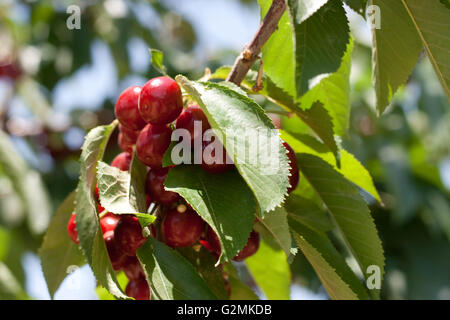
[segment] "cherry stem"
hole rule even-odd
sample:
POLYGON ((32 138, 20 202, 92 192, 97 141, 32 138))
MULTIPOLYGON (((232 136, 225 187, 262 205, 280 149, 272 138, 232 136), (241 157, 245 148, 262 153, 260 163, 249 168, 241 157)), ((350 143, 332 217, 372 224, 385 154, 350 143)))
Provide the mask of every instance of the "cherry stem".
POLYGON ((226 80, 239 85, 245 77, 249 70, 256 60, 261 51, 262 48, 273 33, 277 28, 278 23, 286 8, 285 0, 273 0, 272 5, 261 23, 259 28, 251 41, 237 58, 226 80))

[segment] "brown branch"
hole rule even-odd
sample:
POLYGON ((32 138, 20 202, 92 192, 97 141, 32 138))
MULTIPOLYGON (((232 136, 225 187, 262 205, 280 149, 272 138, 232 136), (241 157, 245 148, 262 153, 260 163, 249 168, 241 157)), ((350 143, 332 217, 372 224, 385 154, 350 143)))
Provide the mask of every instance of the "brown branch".
POLYGON ((252 40, 237 58, 226 80, 239 85, 257 58, 263 46, 277 28, 278 23, 286 8, 285 0, 273 0, 272 5, 261 23, 259 28, 252 40))

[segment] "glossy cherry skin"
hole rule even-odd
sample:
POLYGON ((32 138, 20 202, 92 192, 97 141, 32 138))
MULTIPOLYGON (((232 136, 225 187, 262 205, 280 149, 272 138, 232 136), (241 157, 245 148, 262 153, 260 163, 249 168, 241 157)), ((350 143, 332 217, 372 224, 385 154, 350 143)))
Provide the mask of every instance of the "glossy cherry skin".
POLYGON ((123 134, 123 135, 127 140, 136 142, 137 139, 140 132, 140 130, 132 130, 126 127, 119 123, 119 132, 123 134))
POLYGON ((157 77, 150 80, 144 85, 141 91, 139 101, 139 111, 143 119, 148 123, 161 125, 170 123, 176 119, 180 114, 183 108, 183 103, 181 90, 177 83, 172 78, 162 76, 164 77, 157 77))
POLYGON ((126 287, 125 292, 129 297, 133 297, 136 300, 150 300, 150 290, 147 281, 142 277, 137 280, 130 280, 126 287))
POLYGON ((115 228, 115 237, 118 244, 120 248, 126 255, 131 256, 136 256, 137 249, 145 243, 146 239, 142 234, 142 228, 138 220, 138 218, 132 215, 121 215, 121 217, 115 228))
POLYGON ((121 269, 124 262, 127 256, 122 252, 115 238, 115 234, 114 231, 110 230, 111 231, 108 231, 103 234, 103 238, 104 238, 107 250, 113 269, 117 271, 121 269))
POLYGON ((153 169, 161 168, 162 164, 162 160, 165 152, 168 148, 170 144, 172 130, 166 125, 156 125, 148 124, 141 132, 136 143, 136 150, 137 156, 141 162, 153 169))
POLYGON ((126 256, 122 264, 122 268, 128 279, 133 280, 137 280, 140 278, 145 277, 144 271, 137 257, 126 256))
POLYGON ((78 234, 77 231, 76 227, 76 223, 75 219, 76 217, 75 213, 73 213, 68 222, 67 229, 68 234, 71 239, 77 244, 79 244, 78 234))
POLYGON ((119 220, 119 216, 114 214, 110 212, 109 212, 106 214, 101 218, 100 219, 100 224, 103 234, 110 231, 114 231, 117 224, 119 220))
POLYGON ((161 231, 166 244, 172 247, 186 247, 191 245, 198 241, 204 229, 204 222, 197 213, 189 209, 182 213, 179 212, 175 209, 168 211, 162 223, 161 231))
POLYGON ((203 136, 203 133, 207 130, 211 128, 206 116, 198 105, 191 105, 184 110, 177 119, 176 124, 176 129, 186 129, 190 133, 191 141, 194 141, 194 139, 198 139, 202 140, 203 136), (201 122, 201 131, 195 133, 194 126, 195 121, 201 122))
POLYGON ((252 231, 249 238, 247 243, 244 247, 233 259, 233 260, 238 261, 242 261, 256 253, 259 247, 260 239, 260 237, 258 233, 254 231, 252 231))
POLYGON ((111 163, 111 167, 115 167, 123 171, 128 171, 130 167, 131 159, 132 161, 132 156, 130 153, 126 152, 122 152, 115 157, 111 163))
POLYGON ((201 167, 207 172, 212 174, 216 174, 226 172, 234 168, 234 166, 224 147, 222 145, 222 159, 215 159, 215 150, 209 151, 211 150, 205 151, 205 148, 212 142, 203 142, 203 154, 201 167))
POLYGON ((138 86, 133 86, 124 90, 121 94, 117 100, 115 107, 115 113, 116 117, 121 124, 126 127, 132 130, 140 130, 146 125, 145 121, 141 117, 138 108, 139 97, 142 90, 142 88, 138 86))
POLYGON ((133 151, 133 145, 137 142, 135 141, 130 140, 121 132, 119 132, 117 142, 120 149, 124 152, 130 153, 130 155, 133 151))
POLYGON ((164 186, 164 182, 166 178, 169 168, 163 168, 154 170, 150 170, 147 176, 146 185, 146 189, 147 193, 153 201, 163 204, 169 205, 175 203, 179 199, 179 195, 176 193, 171 191, 167 191, 164 186))
POLYGON ((297 159, 294 151, 288 143, 284 142, 283 141, 283 145, 288 151, 287 155, 290 162, 290 172, 291 176, 289 178, 289 182, 291 186, 287 189, 288 193, 290 193, 298 186, 299 180, 299 172, 297 163, 297 159))

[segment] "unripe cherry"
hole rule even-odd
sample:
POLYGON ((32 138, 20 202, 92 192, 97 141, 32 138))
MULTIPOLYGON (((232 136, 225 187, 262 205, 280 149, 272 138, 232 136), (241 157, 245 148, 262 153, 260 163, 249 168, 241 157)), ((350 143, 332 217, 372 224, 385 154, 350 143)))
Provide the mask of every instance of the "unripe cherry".
POLYGON ((124 90, 121 94, 117 100, 115 107, 115 113, 116 117, 121 124, 126 127, 132 130, 139 130, 143 128, 146 123, 141 117, 139 112, 138 105, 139 98, 142 88, 138 86, 133 86, 124 90))
POLYGON ((166 125, 156 125, 148 124, 141 132, 136 143, 136 152, 138 157, 140 161, 153 169, 161 168, 162 164, 163 157, 165 152, 168 148, 170 144, 172 130, 166 125))
POLYGON ((180 114, 183 107, 183 103, 181 90, 177 83, 172 79, 168 77, 163 76, 161 77, 157 77, 150 80, 144 85, 140 93, 139 104, 139 111, 142 118, 148 123, 161 125, 170 123, 176 119, 180 114))

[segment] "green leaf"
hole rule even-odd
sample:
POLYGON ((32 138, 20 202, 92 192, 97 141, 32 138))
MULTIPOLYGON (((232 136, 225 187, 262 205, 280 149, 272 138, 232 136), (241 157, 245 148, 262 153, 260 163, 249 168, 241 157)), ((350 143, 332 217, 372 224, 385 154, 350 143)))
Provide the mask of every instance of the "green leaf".
POLYGON ((276 208, 275 210, 268 213, 262 218, 258 218, 259 223, 254 227, 267 238, 273 238, 278 245, 282 248, 287 257, 296 252, 292 252, 292 241, 287 220, 287 211, 283 208, 276 208))
POLYGON ((324 233, 318 232, 311 229, 295 220, 290 219, 289 223, 293 231, 295 239, 299 247, 316 272, 329 295, 332 299, 341 300, 347 300, 368 299, 368 295, 361 282, 351 270, 342 257, 324 233))
POLYGON ((350 105, 350 78, 351 60, 353 49, 353 41, 351 41, 348 46, 339 69, 334 73, 323 79, 300 99, 300 107, 305 110, 310 108, 315 102, 320 101, 331 116, 333 124, 334 133, 341 136, 345 136, 349 127, 350 105))
POLYGON ((10 300, 14 299, 23 300, 29 299, 25 291, 20 284, 11 271, 4 263, 0 261, 0 298, 3 300, 10 300))
POLYGON ((213 300, 217 299, 216 297, 208 287, 205 282, 199 275, 191 264, 176 251, 151 237, 148 240, 137 252, 138 258, 145 269, 147 280, 151 286, 152 292, 152 298, 163 300, 213 300))
MULTIPOLYGON (((96 293, 99 298, 99 300, 116 300, 114 296, 108 292, 104 287, 98 286, 95 290, 96 293)), ((125 291, 126 285, 128 284, 129 280, 125 274, 124 272, 120 272, 117 276, 117 280, 121 288, 125 291)))
POLYGON ((41 259, 42 268, 49 292, 52 298, 62 282, 71 271, 71 266, 81 266, 85 261, 83 256, 78 246, 70 238, 67 233, 67 224, 74 210, 74 202, 76 193, 72 192, 62 203, 56 212, 50 223, 49 227, 45 235, 41 246, 39 250, 39 255, 41 259))
POLYGON ((151 63, 154 68, 159 72, 164 75, 167 75, 167 69, 164 65, 163 63, 164 55, 162 51, 155 49, 150 49, 151 55, 151 63))
POLYGON ((324 1, 316 1, 288 0, 288 10, 291 20, 294 36, 295 61, 296 96, 300 97, 310 89, 315 78, 320 75, 332 73, 338 70, 345 52, 349 39, 349 28, 346 14, 341 1, 337 0, 331 0, 323 5, 324 1), (319 8, 316 12, 312 10, 319 8), (310 11, 314 12, 311 16, 310 11))
POLYGON ((331 165, 345 177, 359 187, 363 189, 381 203, 381 199, 374 185, 373 180, 368 171, 364 167, 352 154, 348 153, 345 149, 341 149, 340 167, 338 169, 336 161, 331 152, 326 147, 311 136, 300 134, 290 134, 284 131, 281 131, 281 138, 291 146, 296 153, 308 153, 320 157, 331 165))
POLYGON ((446 10, 445 6, 450 7, 449 2, 445 4, 441 1, 437 0, 430 0, 426 1, 416 0, 401 0, 405 7, 415 26, 430 59, 448 100, 450 101, 450 67, 449 63, 450 51, 450 43, 449 39, 450 29, 450 10, 446 10))
POLYGON ((356 12, 363 16, 365 19, 365 12, 367 4, 367 0, 344 0, 345 3, 356 12))
POLYGON ((95 276, 101 285, 116 297, 123 299, 127 298, 118 285, 116 277, 111 265, 100 227, 96 201, 94 197, 94 189, 96 185, 96 180, 97 162, 102 160, 108 141, 117 124, 117 120, 108 125, 96 127, 89 132, 82 147, 82 152, 80 158, 80 179, 78 184, 75 205, 76 221, 79 239, 83 254, 91 267, 95 276))
POLYGON ((333 226, 330 218, 323 209, 319 208, 313 201, 293 193, 288 199, 286 206, 286 211, 289 212, 290 218, 300 222, 305 225, 309 228, 318 232, 326 232, 331 230, 333 226))
POLYGON ((232 263, 229 262, 225 264, 224 270, 228 275, 228 279, 230 287, 231 294, 229 300, 259 300, 257 295, 246 285, 242 282, 238 275, 236 268, 234 267, 232 263))
MULTIPOLYGON (((384 257, 382 245, 378 235, 377 230, 366 204, 356 188, 331 166, 320 158, 306 153, 297 154, 299 168, 309 182, 319 195, 334 219, 345 241, 360 267, 363 274, 367 279, 367 268, 373 265, 379 267, 382 277, 384 269, 384 257)), ((375 295, 380 290, 375 290, 375 295)))
POLYGON ((290 296, 291 275, 289 265, 286 260, 285 253, 280 249, 275 249, 268 245, 265 241, 261 241, 257 253, 246 259, 247 266, 251 274, 258 285, 263 291, 268 299, 273 300, 289 300, 290 296))
POLYGON ((422 44, 412 21, 409 16, 407 11, 400 0, 369 0, 369 5, 377 5, 380 9, 381 29, 373 28, 372 33, 373 37, 372 50, 373 85, 374 85, 376 94, 376 109, 380 115, 390 103, 394 94, 401 85, 405 83, 408 77, 411 73, 417 62, 422 49, 422 44))
POLYGON ((51 207, 48 195, 39 173, 30 168, 17 151, 9 137, 3 130, 0 130, 0 167, 5 175, 9 178, 15 191, 20 196, 26 210, 27 217, 27 221, 30 231, 36 234, 41 234, 47 229, 51 214, 51 207))
POLYGON ((199 166, 193 165, 180 165, 171 169, 168 174, 165 183, 166 189, 179 193, 206 222, 211 226, 218 236, 221 243, 223 255, 230 261, 246 244, 253 226, 253 223, 257 209, 257 206, 251 191, 239 175, 235 170, 220 174, 213 175, 206 172, 199 166))
POLYGON ((224 86, 209 82, 203 83, 191 81, 180 75, 175 78, 197 102, 205 113, 212 128, 226 148, 228 154, 233 161, 240 174, 247 183, 257 199, 262 214, 272 210, 283 202, 287 192, 287 188, 289 184, 288 177, 289 166, 286 151, 272 122, 257 103, 236 91, 224 86))

